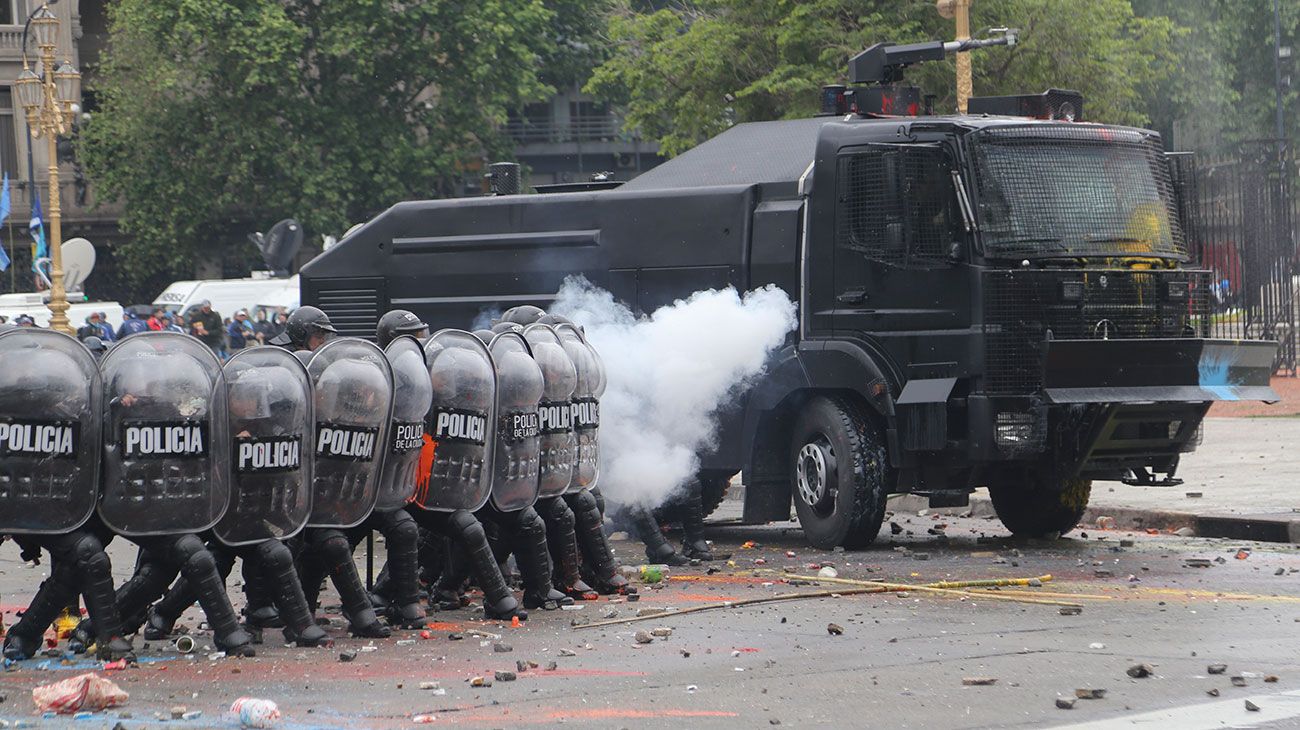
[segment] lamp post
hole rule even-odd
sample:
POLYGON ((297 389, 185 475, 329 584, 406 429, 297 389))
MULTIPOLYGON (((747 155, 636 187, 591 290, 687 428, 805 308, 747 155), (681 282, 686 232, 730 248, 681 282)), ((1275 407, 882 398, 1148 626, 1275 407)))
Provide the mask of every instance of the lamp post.
POLYGON ((24 46, 23 53, 24 69, 14 84, 16 97, 25 110, 28 125, 34 137, 46 137, 48 153, 48 189, 49 249, 51 258, 50 327, 67 334, 74 334, 66 314, 69 306, 65 289, 61 247, 62 243, 57 145, 58 136, 70 130, 74 116, 74 107, 80 96, 80 74, 68 60, 55 66, 59 19, 46 4, 37 9, 29 19, 31 30, 40 51, 40 74, 30 68, 24 46))
MULTIPOLYGON (((970 40, 970 25, 969 16, 972 0, 936 0, 936 8, 940 15, 947 19, 955 19, 956 27, 955 40, 970 40)), ((971 73, 971 61, 969 52, 959 52, 956 57, 958 113, 963 114, 967 113, 967 103, 973 92, 971 73)))

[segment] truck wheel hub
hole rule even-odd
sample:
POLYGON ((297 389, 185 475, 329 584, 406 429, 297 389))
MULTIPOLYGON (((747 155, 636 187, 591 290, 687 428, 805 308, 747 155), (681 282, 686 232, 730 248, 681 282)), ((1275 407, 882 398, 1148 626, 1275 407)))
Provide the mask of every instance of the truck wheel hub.
POLYGON ((831 483, 835 475, 835 456, 828 443, 819 441, 805 444, 799 453, 796 480, 800 496, 807 504, 820 512, 826 502, 831 483))

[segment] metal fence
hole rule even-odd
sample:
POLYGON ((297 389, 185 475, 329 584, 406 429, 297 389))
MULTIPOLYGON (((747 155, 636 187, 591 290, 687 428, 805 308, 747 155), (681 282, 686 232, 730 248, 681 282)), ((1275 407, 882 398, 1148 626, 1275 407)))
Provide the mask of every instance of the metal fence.
POLYGON ((1300 318, 1300 277, 1297 270, 1296 223, 1300 218, 1300 194, 1295 179, 1297 170, 1293 156, 1279 153, 1275 141, 1244 143, 1231 157, 1215 158, 1174 155, 1173 166, 1183 205, 1190 253, 1201 266, 1210 270, 1211 336, 1238 339, 1277 339, 1280 346, 1275 368, 1279 375, 1297 376, 1297 322, 1300 318))

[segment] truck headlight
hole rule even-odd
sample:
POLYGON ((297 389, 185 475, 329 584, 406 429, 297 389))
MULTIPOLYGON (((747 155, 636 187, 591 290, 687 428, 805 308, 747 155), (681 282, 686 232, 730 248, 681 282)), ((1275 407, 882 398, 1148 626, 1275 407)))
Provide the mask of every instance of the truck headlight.
POLYGON ((996 417, 995 432, 995 442, 999 447, 1008 448, 1021 448, 1030 447, 1035 444, 1034 433, 1034 418, 1032 414, 1016 412, 999 412, 996 417))
POLYGON ((1168 281, 1166 284, 1166 299, 1169 301, 1187 301, 1189 290, 1187 281, 1168 281))
POLYGON ((1061 281, 1059 285, 1059 296, 1062 301, 1071 302, 1079 302, 1084 299, 1085 287, 1084 282, 1080 281, 1061 281))

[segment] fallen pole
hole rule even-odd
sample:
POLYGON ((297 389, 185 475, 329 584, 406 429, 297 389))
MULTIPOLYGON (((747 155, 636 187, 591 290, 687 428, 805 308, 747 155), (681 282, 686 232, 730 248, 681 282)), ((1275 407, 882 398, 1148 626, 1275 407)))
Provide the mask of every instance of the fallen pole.
POLYGON ((1049 575, 1033 579, 999 579, 988 581, 946 582, 918 585, 887 583, 835 578, 831 579, 813 576, 795 576, 801 579, 825 581, 862 586, 838 591, 822 591, 787 593, 759 598, 729 601, 677 609, 669 609, 645 615, 606 620, 575 626, 576 629, 590 628, 672 617, 706 611, 741 607, 793 600, 914 591, 928 592, 979 599, 986 597, 1017 602, 1047 605, 1078 607, 1080 604, 982 593, 978 594, 941 587, 973 583, 984 586, 1001 581, 1017 581, 1000 583, 1004 585, 1028 585, 1031 580, 1050 581, 1053 577, 1049 575))

